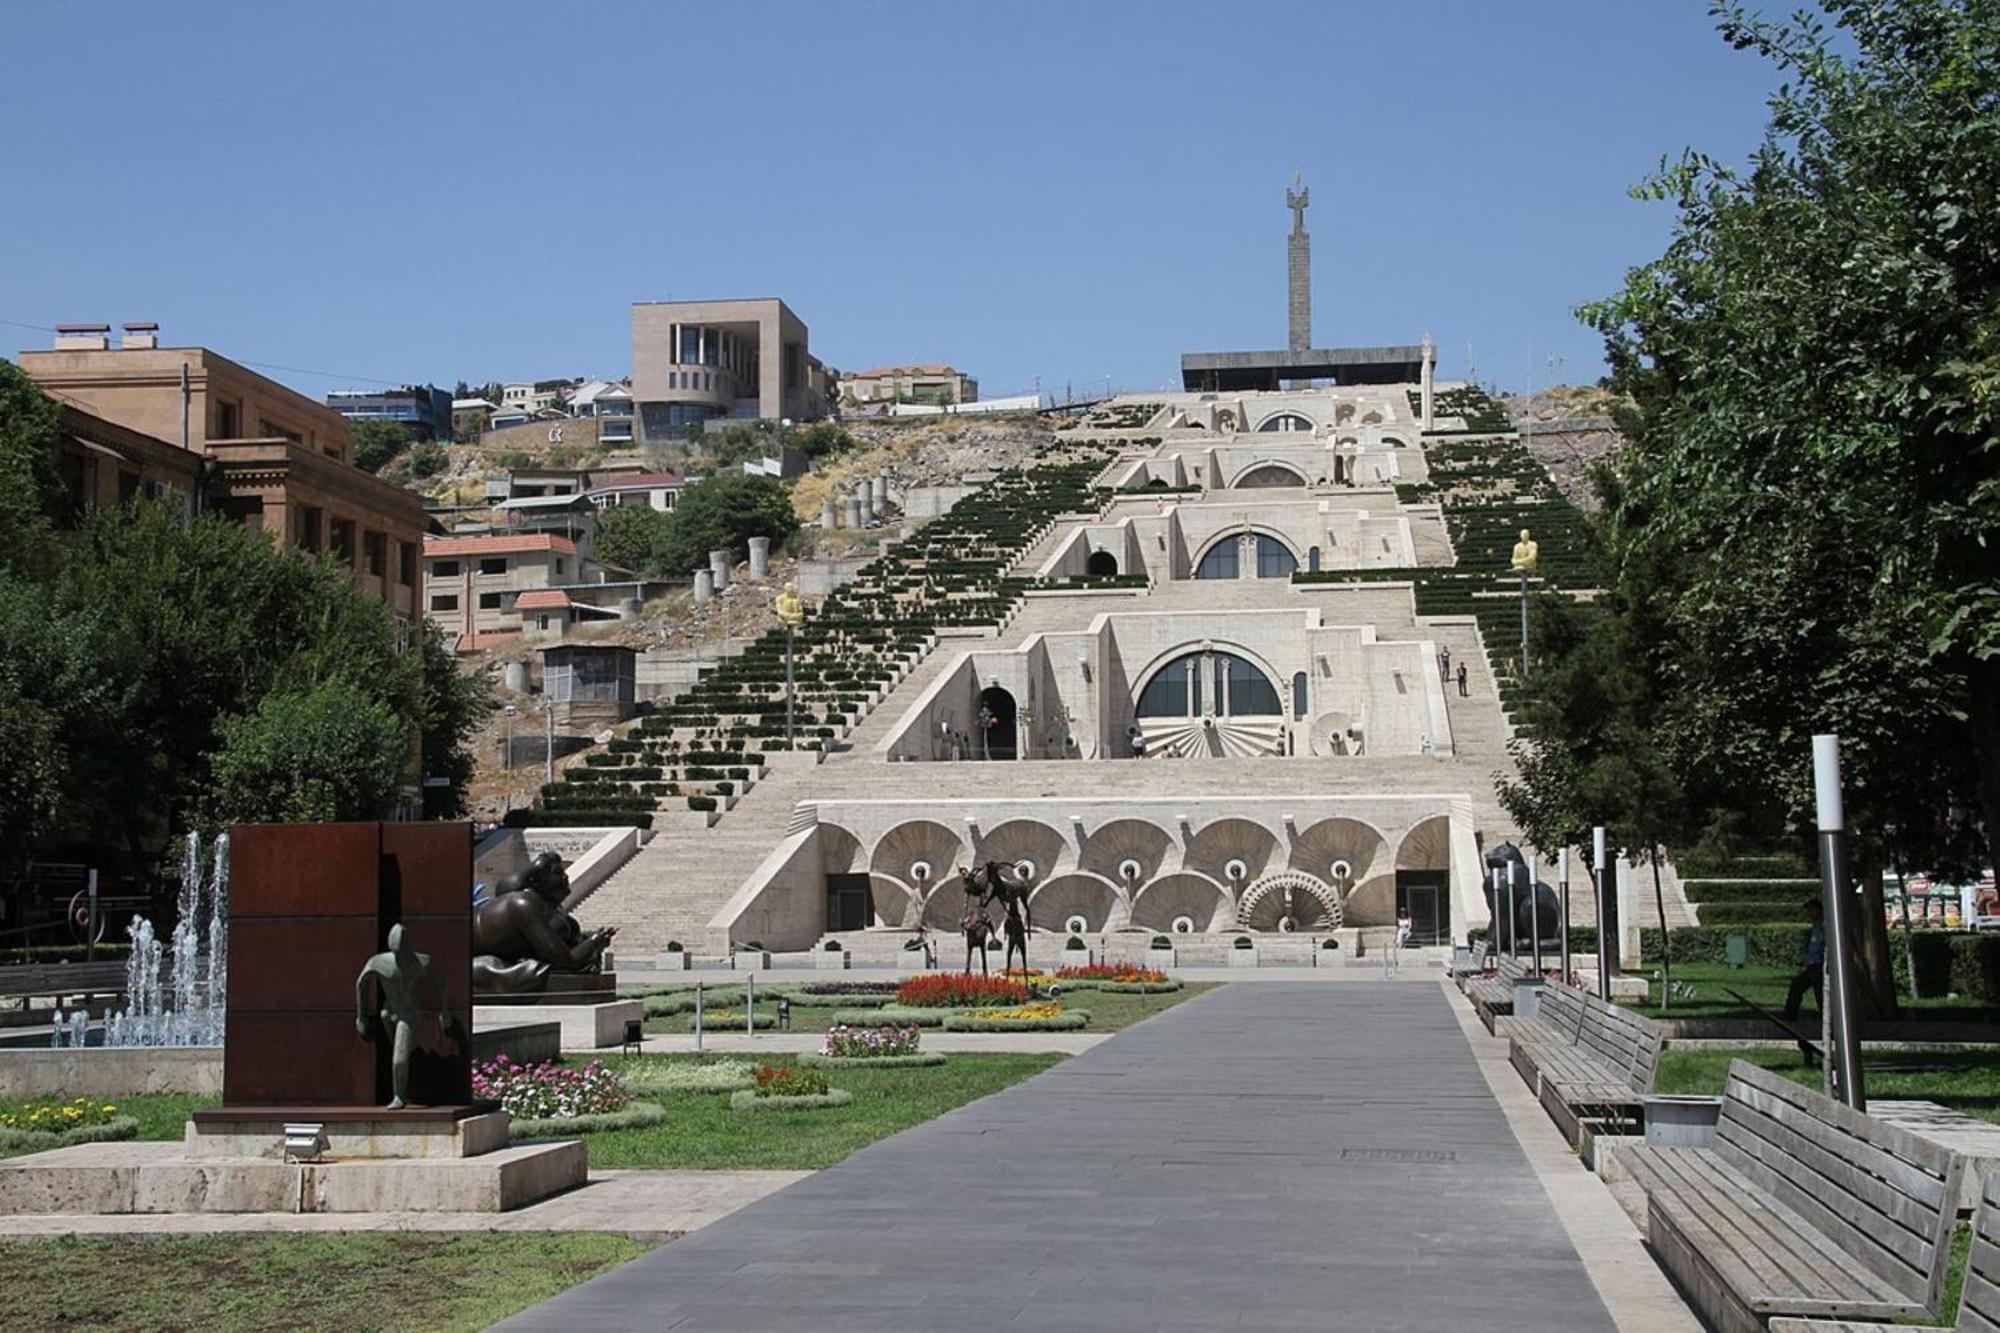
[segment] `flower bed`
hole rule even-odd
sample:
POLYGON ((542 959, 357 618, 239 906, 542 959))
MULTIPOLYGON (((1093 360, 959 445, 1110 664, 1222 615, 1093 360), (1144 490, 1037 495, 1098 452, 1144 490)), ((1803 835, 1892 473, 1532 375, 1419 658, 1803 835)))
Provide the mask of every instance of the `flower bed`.
POLYGON ((569 1136, 647 1127, 661 1123, 666 1119, 665 1108, 658 1103, 633 1101, 620 1110, 563 1117, 526 1117, 514 1120, 509 1128, 514 1139, 545 1136, 569 1136))
POLYGON ((750 1062, 737 1060, 721 1060, 707 1063, 671 1063, 646 1069, 628 1080, 628 1086, 636 1093, 652 1095, 683 1095, 731 1092, 752 1086, 754 1066, 750 1062))
POLYGON ((911 1008, 976 1008, 1025 1003, 1030 997, 1028 986, 1017 980, 969 973, 941 973, 914 977, 902 983, 897 992, 897 1004, 911 1008))
POLYGON ((596 1059, 581 1067, 554 1062, 520 1063, 503 1054, 488 1062, 475 1062, 472 1071, 472 1091, 475 1098, 496 1101, 520 1122, 567 1121, 581 1117, 603 1115, 624 1110, 631 1101, 631 1095, 612 1071, 596 1059))
POLYGON ((1010 1008, 993 1008, 954 1013, 946 1019, 944 1026, 947 1031, 967 1032, 988 1031, 1072 1031, 1084 1028, 1088 1021, 1087 1013, 1067 1009, 1059 1003, 1048 1002, 1022 1005, 1010 1008))
POLYGON ((909 1055, 917 1053, 920 1042, 920 1028, 914 1024, 904 1025, 885 1023, 877 1026, 838 1024, 829 1029, 824 1037, 821 1054, 832 1057, 862 1059, 909 1055))
POLYGON ((736 1110, 791 1110, 814 1109, 843 1105, 852 1100, 852 1093, 830 1088, 824 1075, 815 1069, 787 1064, 774 1066, 759 1066, 753 1071, 753 1087, 731 1094, 730 1107, 736 1110))
POLYGON ((36 1100, 7 1104, 0 1111, 0 1149, 23 1149, 39 1151, 85 1143, 130 1139, 136 1137, 140 1126, 136 1118, 120 1114, 114 1103, 80 1097, 68 1101, 36 1100))

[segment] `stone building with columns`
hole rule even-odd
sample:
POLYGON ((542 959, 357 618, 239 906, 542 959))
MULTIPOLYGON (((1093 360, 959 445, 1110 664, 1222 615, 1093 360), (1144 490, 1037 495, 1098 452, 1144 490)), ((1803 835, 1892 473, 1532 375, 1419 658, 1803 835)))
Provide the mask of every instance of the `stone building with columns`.
POLYGON ((52 349, 21 352, 19 364, 36 384, 75 412, 73 440, 120 435, 120 440, 83 450, 99 462, 71 468, 77 488, 94 487, 99 498, 125 474, 179 492, 173 473, 186 480, 189 507, 210 504, 284 546, 332 555, 352 571, 358 585, 406 619, 423 614, 421 545, 428 525, 422 497, 355 467, 348 420, 325 406, 205 347, 161 347, 156 324, 127 324, 120 345, 112 347, 109 325, 60 325, 52 349))

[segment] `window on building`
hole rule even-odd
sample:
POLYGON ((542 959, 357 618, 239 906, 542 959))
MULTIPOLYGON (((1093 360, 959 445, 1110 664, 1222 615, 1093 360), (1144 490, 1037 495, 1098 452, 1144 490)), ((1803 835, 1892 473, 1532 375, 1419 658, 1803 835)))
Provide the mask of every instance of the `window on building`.
POLYGON ((419 560, 417 544, 405 542, 399 544, 399 581, 404 587, 415 587, 419 560))
POLYGON ((329 549, 340 562, 350 567, 354 565, 356 558, 355 538, 356 534, 355 525, 352 520, 336 518, 330 523, 329 534, 330 538, 329 549))
POLYGON ((478 569, 479 575, 498 575, 507 573, 508 563, 506 557, 487 557, 480 559, 478 569))
POLYGON ((1138 701, 1136 711, 1138 717, 1186 717, 1192 715, 1192 703, 1199 698, 1198 681, 1200 653, 1192 653, 1176 659, 1160 669, 1144 687, 1138 701))
POLYGON ((1198 579, 1235 579, 1239 577, 1239 539, 1232 535, 1223 538, 1205 553, 1196 568, 1194 577, 1198 579))
POLYGON ((431 568, 431 577, 438 578, 457 577, 460 573, 460 563, 456 560, 440 560, 433 562, 431 568))
POLYGON ((1297 560, 1283 542, 1267 535, 1259 534, 1257 538, 1257 574, 1259 578, 1288 578, 1297 570, 1297 560))
POLYGON ((213 437, 219 439, 232 439, 240 437, 240 409, 237 403, 229 400, 217 399, 215 403, 213 437))
POLYGON ((436 594, 430 600, 430 610, 435 611, 457 611, 459 606, 459 597, 455 594, 436 594))
POLYGON ((1229 654, 1217 654, 1214 663, 1216 714, 1226 716, 1261 715, 1282 715, 1283 707, 1276 689, 1262 671, 1246 660, 1229 654))
POLYGON ((478 601, 479 610, 499 610, 502 604, 502 594, 497 592, 479 594, 478 601))

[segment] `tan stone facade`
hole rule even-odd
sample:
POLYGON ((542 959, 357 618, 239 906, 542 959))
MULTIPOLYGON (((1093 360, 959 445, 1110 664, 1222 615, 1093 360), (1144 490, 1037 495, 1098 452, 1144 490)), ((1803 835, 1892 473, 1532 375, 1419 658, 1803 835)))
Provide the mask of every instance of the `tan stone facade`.
MULTIPOLYGON (((202 473, 201 458, 212 460, 203 499, 284 545, 332 554, 352 570, 360 587, 406 618, 422 614, 422 544, 427 522, 421 497, 354 467, 349 423, 339 414, 206 348, 86 345, 67 338, 56 350, 23 352, 19 364, 37 384, 73 411, 118 429, 121 439, 104 447, 152 460, 136 467, 142 489, 148 465, 162 478, 176 474, 191 481, 202 473)), ((71 468, 99 497, 126 484, 134 466, 108 463, 71 468)))

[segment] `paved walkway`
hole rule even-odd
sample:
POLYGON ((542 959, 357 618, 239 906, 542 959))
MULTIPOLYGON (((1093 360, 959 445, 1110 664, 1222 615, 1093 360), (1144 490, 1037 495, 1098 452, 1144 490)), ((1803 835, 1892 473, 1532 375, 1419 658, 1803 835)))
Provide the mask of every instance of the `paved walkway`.
POLYGON ((507 1322, 512 1329, 983 1329, 1109 1330, 1538 1328, 1607 1330, 1613 1322, 1482 1074, 1444 991, 1431 986, 1232 985, 1195 998, 1024 1083, 894 1137, 507 1322))

